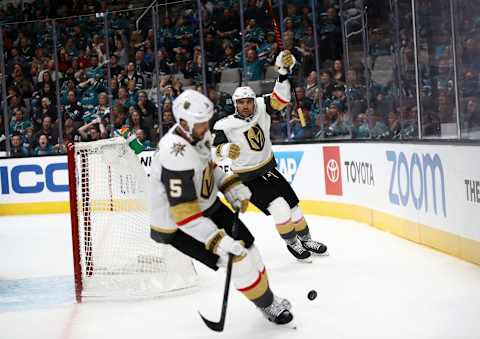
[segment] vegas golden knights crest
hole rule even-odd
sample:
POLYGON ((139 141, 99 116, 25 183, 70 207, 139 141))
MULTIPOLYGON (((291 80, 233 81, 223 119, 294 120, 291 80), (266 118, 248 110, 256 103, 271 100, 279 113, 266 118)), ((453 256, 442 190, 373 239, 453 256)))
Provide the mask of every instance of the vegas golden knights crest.
POLYGON ((257 123, 256 125, 252 126, 249 130, 245 131, 244 134, 247 140, 250 147, 253 151, 262 151, 265 144, 265 136, 263 131, 257 123))
POLYGON ((214 176, 213 178, 214 170, 214 164, 211 160, 208 165, 204 168, 202 176, 202 181, 201 194, 202 198, 207 199, 209 198, 212 192, 214 185, 214 176))

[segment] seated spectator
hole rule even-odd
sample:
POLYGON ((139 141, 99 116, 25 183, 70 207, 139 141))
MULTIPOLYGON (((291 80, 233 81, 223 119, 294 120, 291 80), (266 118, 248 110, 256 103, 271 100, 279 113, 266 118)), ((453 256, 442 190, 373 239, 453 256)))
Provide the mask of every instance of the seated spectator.
POLYGON ((105 128, 98 117, 96 119, 89 123, 81 127, 78 131, 81 137, 81 140, 85 142, 96 141, 101 139, 102 135, 106 135, 106 131, 105 128))
POLYGON ((17 90, 19 95, 23 98, 30 98, 33 91, 33 87, 31 81, 24 76, 23 68, 21 64, 15 64, 13 67, 13 71, 11 75, 7 81, 7 86, 14 86, 17 90))
POLYGON ((390 136, 390 132, 389 128, 385 123, 385 114, 374 111, 371 111, 373 112, 369 112, 369 116, 372 118, 373 126, 370 130, 371 138, 374 139, 384 139, 389 137, 390 136))
POLYGON ((61 87, 60 94, 61 105, 66 105, 68 102, 68 95, 70 91, 73 91, 77 100, 81 96, 81 92, 79 88, 77 88, 75 78, 67 78, 63 83, 61 87))
POLYGON ((12 133, 11 140, 11 151, 10 155, 16 157, 22 157, 29 156, 30 154, 29 149, 24 146, 22 133, 16 131, 12 133))
POLYGON ((257 44, 261 44, 264 40, 265 36, 263 35, 265 34, 263 29, 262 28, 257 26, 256 20, 254 18, 250 18, 247 23, 247 25, 245 29, 245 41, 248 42, 252 42, 257 44))
POLYGON ((328 108, 326 112, 325 120, 324 133, 324 137, 331 137, 348 136, 353 125, 349 120, 348 116, 342 109, 342 105, 334 102, 332 102, 328 108))
POLYGON ((333 80, 337 83, 344 84, 345 82, 345 77, 342 60, 338 59, 334 61, 332 72, 333 76, 333 80))
POLYGON ((390 112, 388 115, 388 119, 389 137, 393 139, 398 139, 400 138, 401 130, 401 126, 400 121, 396 113, 397 112, 390 112))
POLYGON ((138 98, 137 95, 137 91, 135 83, 135 80, 132 79, 128 81, 127 88, 128 93, 129 101, 134 104, 136 103, 138 98))
POLYGON ((261 80, 263 76, 264 70, 264 62, 258 59, 256 50, 253 48, 247 50, 246 57, 246 69, 245 71, 246 75, 245 77, 247 81, 252 81, 261 80))
POLYGON ((175 123, 173 112, 170 110, 163 110, 162 121, 162 135, 165 135, 168 131, 175 123))
POLYGON ((324 98, 328 98, 332 97, 334 89, 335 84, 332 80, 332 76, 330 72, 326 70, 324 70, 320 72, 320 87, 324 94, 324 98))
POLYGON ((98 55, 95 54, 90 57, 90 67, 86 69, 86 73, 87 79, 96 79, 103 78, 104 74, 104 69, 103 65, 99 64, 99 60, 98 55))
POLYGON ((107 93, 103 92, 98 95, 98 105, 91 109, 84 112, 83 116, 83 120, 84 124, 88 124, 89 123, 97 118, 99 118, 103 120, 108 120, 109 118, 110 108, 109 109, 108 97, 107 93))
MULTIPOLYGON (((197 85, 203 83, 202 65, 202 56, 200 46, 195 46, 194 50, 193 59, 186 62, 186 66, 184 72, 184 77, 188 79, 193 79, 193 84, 197 85)), ((211 82, 208 72, 207 77, 207 83, 211 82)))
POLYGON ((139 91, 138 94, 138 98, 137 102, 136 107, 140 112, 145 122, 148 126, 153 126, 154 122, 155 121, 159 119, 156 119, 157 113, 157 108, 153 102, 148 99, 147 94, 145 91, 139 91))
POLYGON ((25 118, 23 109, 19 108, 15 108, 14 111, 14 115, 11 120, 9 126, 10 133, 15 133, 13 132, 17 131, 22 134, 25 134, 27 128, 33 127, 33 122, 29 119, 25 118))
POLYGON ((268 31, 265 36, 265 40, 259 45, 258 50, 258 56, 259 60, 263 60, 268 63, 268 60, 273 49, 275 44, 275 38, 276 40, 275 32, 271 31, 268 31))
POLYGON ((144 130, 140 129, 138 129, 135 131, 138 142, 139 141, 143 144, 144 148, 144 150, 150 150, 154 148, 150 140, 146 139, 146 135, 144 130))
POLYGON ((77 99, 75 91, 69 90, 67 98, 67 103, 64 107, 64 112, 63 116, 65 120, 71 119, 78 129, 83 123, 83 116, 84 110, 81 104, 77 99))
POLYGON ((31 154, 33 152, 35 144, 36 144, 34 134, 34 128, 32 127, 28 127, 27 129, 26 127, 25 133, 23 139, 24 145, 28 150, 31 154))
POLYGON ((368 122, 368 118, 366 114, 365 113, 361 113, 356 116, 356 117, 354 121, 354 126, 352 132, 352 137, 356 139, 366 139, 370 138, 370 128, 368 122))
POLYGON ((308 76, 306 80, 306 83, 305 96, 314 101, 316 100, 317 93, 319 88, 318 89, 317 78, 317 72, 315 71, 311 71, 308 76))
POLYGON ((127 66, 128 60, 128 54, 123 39, 119 34, 115 34, 114 39, 114 50, 113 54, 117 57, 118 63, 119 66, 123 68, 127 66))
POLYGON ((32 98, 32 108, 37 109, 41 109, 41 102, 42 98, 48 98, 50 103, 53 105, 57 104, 56 103, 56 99, 55 88, 51 82, 42 82, 41 89, 33 93, 32 98))
POLYGON ((315 125, 311 119, 310 110, 310 105, 306 104, 300 106, 302 110, 305 123, 305 127, 301 125, 301 121, 297 111, 292 111, 291 116, 292 114, 292 118, 290 121, 291 138, 295 140, 305 140, 310 139, 314 136, 315 132, 315 125))
POLYGON ((223 44, 224 53, 223 57, 217 64, 215 68, 215 72, 217 73, 216 77, 216 81, 219 82, 221 79, 221 73, 224 69, 231 68, 236 68, 240 67, 239 61, 237 60, 235 51, 231 42, 228 41, 223 44))
POLYGON ((35 145, 38 145, 39 139, 41 135, 45 135, 47 138, 48 143, 53 146, 57 144, 58 142, 58 129, 53 128, 52 120, 50 116, 47 115, 42 118, 41 127, 34 135, 35 145))
POLYGON ((49 143, 48 136, 45 134, 40 134, 38 137, 38 145, 34 150, 33 154, 36 155, 49 155, 54 154, 54 150, 53 146, 49 143))
POLYGON ((41 100, 41 106, 39 112, 40 117, 48 116, 51 118, 52 122, 55 122, 57 118, 57 113, 55 110, 55 108, 48 97, 43 97, 41 100))
POLYGON ((139 74, 148 75, 150 78, 154 68, 154 64, 150 62, 151 63, 147 63, 145 59, 145 52, 142 50, 137 50, 135 54, 135 62, 137 74, 139 74))
POLYGON ((121 86, 123 86, 127 87, 130 80, 134 80, 135 88, 135 89, 139 90, 145 88, 145 80, 143 76, 136 70, 136 66, 133 62, 129 62, 127 68, 127 72, 124 78, 122 75, 120 78, 120 82, 121 86))
POLYGON ((127 120, 127 122, 128 126, 131 133, 135 133, 137 131, 136 130, 140 129, 144 131, 148 139, 150 139, 150 128, 144 124, 143 118, 142 117, 139 111, 133 107, 127 120))
POLYGON ((313 104, 313 100, 305 96, 305 88, 302 86, 298 86, 295 88, 296 96, 296 100, 298 100, 298 105, 301 107, 308 107, 309 111, 311 110, 313 104))
POLYGON ((114 101, 113 105, 115 106, 122 105, 128 111, 129 107, 135 105, 135 100, 132 99, 129 95, 128 90, 127 88, 123 86, 119 88, 118 94, 118 98, 114 101))
POLYGON ((111 75, 112 77, 120 74, 124 67, 118 64, 118 59, 117 55, 113 54, 110 59, 110 67, 111 75))

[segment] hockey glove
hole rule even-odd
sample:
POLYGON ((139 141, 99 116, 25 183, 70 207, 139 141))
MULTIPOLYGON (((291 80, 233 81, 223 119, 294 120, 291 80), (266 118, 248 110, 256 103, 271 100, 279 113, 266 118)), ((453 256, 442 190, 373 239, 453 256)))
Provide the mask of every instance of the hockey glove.
POLYGON ((242 256, 247 254, 247 251, 240 241, 235 240, 231 237, 225 233, 224 229, 220 229, 212 234, 206 241, 206 249, 220 256, 225 256, 231 253, 232 254, 238 256, 242 256))
POLYGON ((245 212, 248 207, 248 204, 252 194, 249 188, 243 184, 240 180, 237 175, 230 175, 224 179, 220 186, 220 190, 223 194, 232 207, 239 209, 242 213, 245 212))
POLYGON ((224 143, 226 144, 219 145, 217 148, 217 156, 223 158, 230 158, 230 159, 234 160, 238 158, 240 154, 240 148, 237 144, 229 143, 224 143))
POLYGON ((281 75, 286 75, 290 72, 291 72, 294 66, 295 66, 296 60, 292 53, 288 50, 284 50, 276 57, 276 61, 275 64, 277 68, 278 73, 281 75))
POLYGON ((249 188, 243 184, 239 183, 228 190, 224 192, 224 194, 227 200, 235 209, 239 209, 242 213, 246 211, 248 207, 249 201, 251 196, 251 192, 249 188))

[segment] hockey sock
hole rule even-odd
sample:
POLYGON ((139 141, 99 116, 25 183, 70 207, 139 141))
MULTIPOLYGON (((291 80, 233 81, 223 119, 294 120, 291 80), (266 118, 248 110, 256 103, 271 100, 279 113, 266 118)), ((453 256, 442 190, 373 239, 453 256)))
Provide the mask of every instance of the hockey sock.
POLYGON ((293 222, 292 223, 297 234, 299 238, 303 241, 305 241, 311 239, 310 231, 302 212, 298 205, 291 209, 291 214, 293 222))
POLYGON ((291 221, 291 213, 290 208, 288 204, 284 199, 280 197, 272 201, 269 206, 268 210, 273 217, 276 225, 277 230, 281 237, 288 243, 291 239, 295 239, 297 234, 293 225, 291 221))
POLYGON ((239 257, 235 257, 235 260, 233 264, 232 279, 236 288, 258 307, 264 308, 272 304, 274 297, 272 292, 270 289, 265 268, 261 271, 258 270, 254 259, 249 249, 249 251, 246 256, 239 257))

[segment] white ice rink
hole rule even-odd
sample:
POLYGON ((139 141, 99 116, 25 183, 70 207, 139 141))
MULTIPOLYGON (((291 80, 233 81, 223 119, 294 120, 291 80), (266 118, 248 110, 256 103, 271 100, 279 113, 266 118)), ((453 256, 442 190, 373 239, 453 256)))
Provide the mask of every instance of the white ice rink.
POLYGON ((276 326, 267 322, 255 308, 232 288, 225 330, 222 334, 216 334, 205 327, 197 313, 199 311, 212 320, 218 320, 224 280, 223 272, 211 272, 199 266, 200 287, 186 294, 138 301, 74 303, 69 219, 67 215, 0 217, 0 339, 44 338, 53 339, 82 339, 207 338, 216 337, 245 339, 264 338, 314 339, 357 338, 480 338, 480 267, 446 255, 359 223, 313 216, 307 218, 314 237, 323 241, 329 246, 330 257, 316 258, 312 264, 302 264, 294 261, 274 229, 272 220, 257 214, 247 214, 244 218, 256 237, 265 261, 274 293, 290 299, 298 326, 297 330, 276 326), (318 293, 317 300, 307 300, 307 292, 314 288, 318 293))

